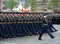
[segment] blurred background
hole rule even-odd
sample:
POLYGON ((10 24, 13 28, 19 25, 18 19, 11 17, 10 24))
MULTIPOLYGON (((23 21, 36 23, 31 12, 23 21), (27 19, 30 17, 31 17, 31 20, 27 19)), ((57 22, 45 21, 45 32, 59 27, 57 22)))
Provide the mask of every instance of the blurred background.
POLYGON ((10 10, 8 9, 12 10, 11 9, 14 11, 18 11, 21 12, 22 8, 29 9, 31 11, 40 11, 44 9, 52 10, 55 11, 59 11, 60 9, 60 0, 0 0, 0 10, 3 10, 1 11, 6 10, 10 10), (14 5, 14 6, 13 7, 13 5, 14 5))

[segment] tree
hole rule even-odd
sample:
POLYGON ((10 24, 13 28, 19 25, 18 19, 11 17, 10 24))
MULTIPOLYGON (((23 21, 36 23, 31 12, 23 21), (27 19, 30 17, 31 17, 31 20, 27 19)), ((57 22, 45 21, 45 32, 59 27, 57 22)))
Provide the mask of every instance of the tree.
POLYGON ((28 7, 29 5, 29 0, 25 0, 25 6, 23 7, 28 7))
POLYGON ((16 4, 15 0, 8 0, 4 5, 5 8, 8 8, 12 11, 13 8, 16 7, 17 7, 17 2, 16 4))
POLYGON ((38 2, 35 0, 29 0, 29 4, 31 7, 32 11, 36 10, 37 6, 36 3, 38 2))
POLYGON ((59 8, 59 4, 58 0, 51 0, 48 5, 50 6, 48 7, 53 9, 51 10, 57 10, 55 9, 59 8))

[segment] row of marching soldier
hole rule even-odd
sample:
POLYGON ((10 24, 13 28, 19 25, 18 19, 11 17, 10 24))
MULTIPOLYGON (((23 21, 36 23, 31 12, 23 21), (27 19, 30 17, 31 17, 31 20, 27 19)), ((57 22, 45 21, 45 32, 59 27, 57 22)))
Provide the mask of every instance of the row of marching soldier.
POLYGON ((30 14, 12 14, 14 13, 10 14, 2 13, 0 15, 0 38, 2 39, 11 38, 23 36, 37 34, 39 34, 39 39, 40 41, 43 33, 48 33, 51 38, 53 39, 54 37, 51 33, 51 32, 58 31, 53 27, 50 16, 52 15, 49 14, 45 15, 43 14, 34 14, 36 13, 30 14), (46 16, 47 16, 49 17, 47 18, 46 16), (46 17, 47 19, 46 21, 46 17), (48 22, 48 20, 49 20, 49 21, 48 22), (53 28, 53 29, 52 30, 52 28, 53 28), (54 28, 54 31, 53 30, 54 28))

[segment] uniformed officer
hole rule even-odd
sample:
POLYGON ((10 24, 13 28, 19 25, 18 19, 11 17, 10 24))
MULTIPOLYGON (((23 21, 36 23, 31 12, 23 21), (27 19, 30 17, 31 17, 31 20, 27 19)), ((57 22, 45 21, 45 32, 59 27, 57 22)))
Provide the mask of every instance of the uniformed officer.
POLYGON ((10 15, 10 13, 7 15, 8 21, 7 25, 9 26, 7 26, 9 30, 10 34, 10 38, 16 37, 16 35, 14 31, 13 24, 14 23, 10 21, 12 21, 11 16, 12 18, 12 12, 10 15))
POLYGON ((2 31, 2 21, 3 21, 2 17, 3 13, 1 13, 0 16, 0 36, 1 38, 5 38, 5 36, 3 32, 2 31))
POLYGON ((53 32, 57 31, 54 27, 52 23, 52 14, 48 14, 48 19, 49 21, 48 22, 52 33, 53 32))
POLYGON ((44 15, 43 19, 43 23, 39 34, 39 40, 43 40, 41 38, 42 36, 45 32, 48 33, 48 34, 52 39, 55 38, 51 33, 49 29, 48 20, 47 15, 44 15))
POLYGON ((15 12, 14 17, 14 23, 12 25, 13 30, 16 36, 16 37, 21 36, 21 33, 19 32, 17 23, 18 21, 18 16, 15 12))
POLYGON ((38 34, 41 30, 41 28, 43 21, 43 14, 38 13, 40 14, 37 15, 38 25, 38 34))
POLYGON ((21 36, 25 36, 27 34, 24 33, 24 29, 21 28, 25 27, 23 25, 23 17, 22 19, 23 15, 21 14, 19 15, 18 16, 18 22, 19 20, 18 29, 19 29, 21 34, 23 35, 21 36))
POLYGON ((24 24, 25 28, 30 36, 31 34, 32 36, 32 32, 29 30, 28 26, 28 24, 29 22, 30 24, 29 19, 27 15, 29 14, 26 14, 24 15, 25 19, 25 23, 24 24))
POLYGON ((4 14, 5 16, 5 13, 1 15, 1 24, 2 22, 1 26, 1 30, 5 39, 6 37, 7 39, 8 35, 6 31, 5 26, 6 23, 5 22, 6 20, 4 14))
POLYGON ((39 22, 38 19, 39 19, 36 13, 33 14, 34 18, 33 16, 34 22, 33 20, 34 29, 37 35, 38 32, 39 26, 39 24, 38 26, 39 22))

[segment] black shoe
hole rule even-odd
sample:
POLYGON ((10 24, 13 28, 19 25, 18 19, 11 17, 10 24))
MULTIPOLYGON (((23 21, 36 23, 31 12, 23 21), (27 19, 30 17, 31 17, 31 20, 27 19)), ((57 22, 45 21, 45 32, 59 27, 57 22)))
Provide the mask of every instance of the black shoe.
POLYGON ((38 40, 42 40, 40 37, 38 40))
POLYGON ((56 30, 52 32, 57 32, 59 30, 56 30))
POLYGON ((43 39, 39 39, 37 40, 41 40, 43 39))
POLYGON ((54 30, 57 31, 59 30, 54 30))
POLYGON ((56 38, 54 37, 53 35, 52 39, 56 38))
POLYGON ((56 31, 51 31, 53 32, 57 32, 59 30, 54 30, 56 31))

